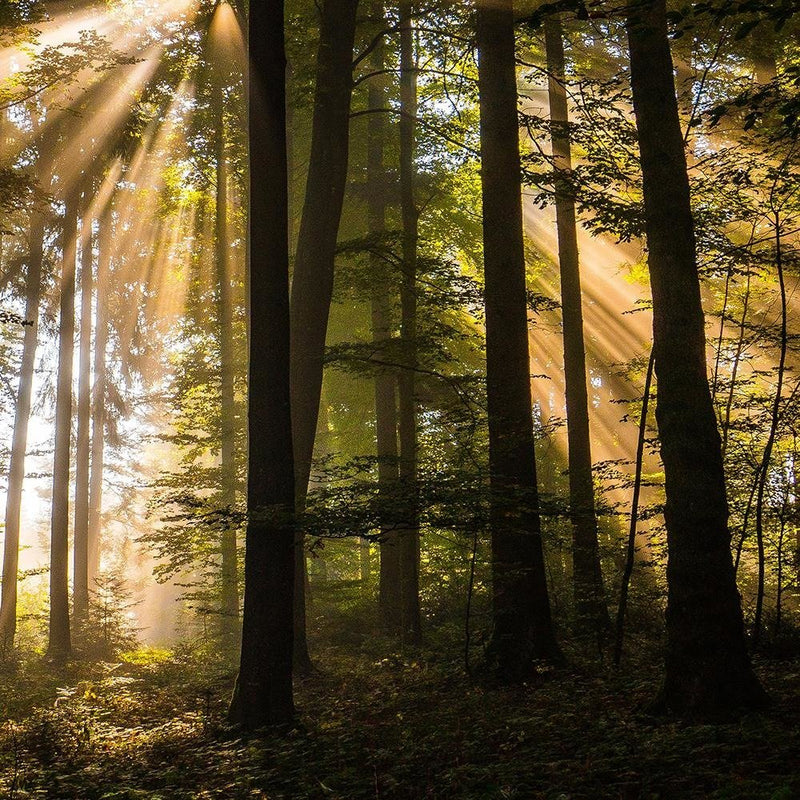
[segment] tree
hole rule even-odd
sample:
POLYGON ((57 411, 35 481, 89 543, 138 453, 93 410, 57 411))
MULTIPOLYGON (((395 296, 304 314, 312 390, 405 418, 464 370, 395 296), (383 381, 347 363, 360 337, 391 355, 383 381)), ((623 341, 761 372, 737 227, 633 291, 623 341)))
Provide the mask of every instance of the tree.
POLYGON ((415 197, 415 162, 417 99, 417 71, 413 45, 412 2, 401 0, 399 4, 400 52, 400 185, 402 228, 401 309, 401 343, 403 350, 403 366, 398 378, 399 418, 399 476, 405 495, 403 524, 399 536, 400 572, 401 633, 408 641, 419 641, 421 637, 421 624, 419 602, 419 502, 417 480, 418 456, 415 380, 417 365, 417 294, 418 230, 419 214, 415 197))
POLYGON ((45 211, 37 208, 31 215, 26 283, 25 329, 13 432, 6 504, 2 591, 2 603, 0 607, 0 649, 4 651, 13 646, 16 628, 18 571, 20 536, 20 520, 28 428, 31 410, 34 371, 38 341, 38 323, 42 276, 43 251, 45 228, 45 211))
POLYGON ((48 656, 57 661, 62 661, 69 656, 71 649, 69 610, 68 559, 70 456, 70 438, 73 400, 72 389, 75 313, 75 282, 78 241, 77 228, 80 191, 74 187, 67 187, 62 235, 62 268, 59 287, 60 294, 58 368, 55 419, 55 440, 53 470, 53 488, 51 518, 50 573, 50 612, 48 656))
POLYGON ((727 716, 735 710, 763 706, 766 697, 753 672, 746 652, 741 606, 733 569, 721 447, 707 377, 706 346, 683 137, 680 127, 668 35, 665 0, 648 0, 630 12, 628 22, 632 90, 642 164, 645 217, 653 308, 653 343, 657 384, 657 419, 666 484, 665 517, 668 541, 668 585, 666 675, 659 702, 664 708, 681 716, 707 718, 727 716))
MULTIPOLYGON (((230 517, 235 506, 237 477, 235 418, 236 410, 234 368, 234 306, 231 288, 232 278, 228 256, 228 177, 225 120, 225 82, 231 77, 226 69, 226 53, 219 46, 214 67, 212 98, 215 120, 215 175, 214 256, 216 269, 218 338, 219 342, 221 425, 220 470, 221 507, 226 517, 223 521, 220 547, 221 557, 221 593, 222 631, 226 646, 232 649, 238 636, 239 602, 236 527, 230 517)), ((219 6, 215 13, 225 13, 219 6)))
POLYGON ((106 356, 109 328, 109 314, 103 299, 110 286, 112 216, 110 205, 101 217, 98 239, 98 258, 95 305, 95 331, 93 365, 94 378, 91 401, 91 464, 89 484, 88 529, 88 583, 92 586, 99 573, 100 547, 102 528, 102 506, 105 445, 107 369, 106 356))
POLYGON ((562 25, 558 14, 547 17, 544 25, 547 60, 551 131, 561 286, 567 421, 570 508, 573 533, 573 574, 575 607, 579 626, 600 633, 610 625, 605 599, 599 550, 592 467, 580 273, 574 192, 570 179, 572 168, 568 111, 565 81, 565 63, 562 25))
POLYGON ((494 623, 491 652, 502 680, 523 681, 531 677, 534 659, 559 660, 559 650, 552 625, 542 543, 532 417, 518 130, 513 3, 509 0, 479 3, 477 14, 483 213, 486 335, 487 400, 488 406, 494 623))
MULTIPOLYGON (((308 487, 320 404, 326 336, 333 285, 335 255, 347 175, 353 52, 358 0, 326 0, 322 6, 309 166, 291 289, 292 415, 298 506, 303 507, 308 487)), ((299 668, 308 669, 310 665, 305 633, 305 557, 302 532, 298 532, 295 601, 296 656, 299 668)))
POLYGON ((90 175, 85 182, 82 204, 82 216, 80 236, 80 286, 79 375, 77 399, 77 432, 76 436, 73 573, 73 607, 75 623, 86 621, 89 605, 89 528, 91 436, 91 367, 92 359, 91 344, 92 322, 93 258, 92 221, 90 210, 93 191, 93 181, 90 175))
MULTIPOLYGON (((386 236, 387 179, 384 152, 386 142, 385 91, 383 82, 386 60, 384 35, 379 35, 371 57, 371 69, 375 74, 370 80, 368 90, 368 107, 371 112, 368 121, 367 144, 367 190, 369 235, 375 239, 386 236)), ((394 371, 377 365, 374 380, 377 463, 379 489, 387 501, 397 489, 398 473, 398 454, 396 377, 394 371)), ((396 529, 396 520, 385 511, 380 540, 379 607, 381 621, 387 633, 396 634, 401 628, 401 598, 400 550, 396 529)), ((375 246, 370 256, 372 293, 370 298, 372 337, 377 359, 387 361, 386 352, 392 338, 392 289, 385 256, 375 246)), ((381 28, 386 24, 383 0, 375 0, 372 5, 372 13, 381 28)))
POLYGON ((291 722, 294 715, 292 683, 295 546, 293 520, 295 493, 289 378, 290 324, 288 281, 288 200, 286 143, 286 62, 284 38, 284 3, 280 0, 263 0, 250 5, 248 39, 250 61, 249 96, 249 140, 250 162, 249 201, 249 306, 251 318, 248 392, 249 396, 248 524, 246 533, 244 603, 240 668, 230 710, 230 720, 249 730, 291 722))

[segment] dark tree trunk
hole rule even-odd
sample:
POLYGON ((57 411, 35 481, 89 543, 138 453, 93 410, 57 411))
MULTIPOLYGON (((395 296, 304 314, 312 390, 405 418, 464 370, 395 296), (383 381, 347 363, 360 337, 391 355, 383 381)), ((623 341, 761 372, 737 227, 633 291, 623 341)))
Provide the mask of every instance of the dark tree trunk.
POLYGON ((249 109, 250 182, 249 187, 249 307, 250 311, 249 400, 248 524, 246 538, 244 607, 240 670, 230 712, 231 721, 251 730, 292 721, 294 714, 292 682, 293 638, 294 553, 293 517, 295 494, 289 382, 288 207, 286 147, 286 106, 284 24, 284 1, 265 0, 250 5, 248 41, 250 58, 249 109))
POLYGON ((89 486, 88 537, 88 581, 91 596, 99 571, 102 522, 102 501, 105 441, 106 397, 106 352, 109 323, 106 306, 106 299, 110 286, 111 245, 112 237, 112 214, 108 209, 100 221, 98 240, 98 260, 96 284, 95 333, 93 365, 94 378, 92 392, 91 464, 89 486))
POLYGON ((399 473, 404 499, 404 513, 398 541, 400 552, 401 632, 404 641, 417 642, 421 639, 421 625, 419 601, 419 495, 417 479, 417 419, 415 389, 415 375, 417 364, 417 288, 418 211, 415 199, 415 163, 417 96, 417 70, 415 61, 412 24, 412 2, 401 0, 399 7, 400 49, 400 183, 402 227, 401 330, 403 365, 398 378, 400 462, 399 473))
MULTIPOLYGON (((747 331, 747 322, 750 298, 751 274, 748 269, 741 319, 739 327, 739 334, 731 372, 730 383, 724 414, 721 421, 722 431, 722 438, 721 451, 724 464, 727 449, 738 371, 744 350, 747 331)), ((743 535, 747 531, 743 530, 743 535)))
POLYGON ((781 418, 781 407, 788 349, 788 303, 783 261, 782 222, 780 214, 777 210, 774 214, 776 254, 775 263, 779 285, 781 314, 780 335, 780 352, 775 393, 771 408, 769 432, 761 463, 756 500, 756 534, 758 554, 758 571, 756 604, 752 631, 754 648, 759 644, 761 633, 765 586, 766 557, 764 535, 764 504, 773 450, 777 435, 781 418))
MULTIPOLYGON (((375 380, 376 443, 378 462, 378 481, 385 507, 389 506, 397 490, 398 472, 397 402, 395 373, 378 365, 375 380)), ((379 609, 382 626, 387 634, 398 635, 401 628, 400 549, 396 533, 396 519, 387 514, 381 526, 379 588, 379 609)), ((377 239, 386 231, 387 182, 384 161, 384 149, 386 138, 386 116, 381 112, 369 115, 368 126, 367 180, 369 233, 377 239)), ((372 279, 371 316, 374 349, 377 361, 386 360, 385 348, 392 336, 391 303, 391 288, 386 263, 379 251, 371 254, 372 279)), ((368 92, 368 107, 377 111, 385 108, 385 91, 381 75, 377 75, 370 80, 368 92)), ((385 69, 385 47, 382 38, 372 53, 371 66, 376 73, 385 69)), ((372 15, 381 27, 385 26, 383 0, 375 0, 372 5, 372 15)))
POLYGON ((89 210, 92 198, 92 178, 86 180, 83 198, 83 212, 80 241, 80 288, 81 294, 80 315, 75 474, 73 573, 73 615, 77 627, 85 622, 89 607, 89 578, 88 559, 91 434, 91 354, 93 267, 92 219, 89 210))
POLYGON ((68 563, 70 456, 70 441, 72 410, 72 385, 75 318, 75 282, 78 240, 77 233, 79 194, 71 190, 66 199, 63 233, 63 259, 60 285, 59 346, 55 417, 55 438, 51 522, 50 577, 50 603, 48 656, 57 661, 66 660, 71 650, 69 610, 68 563))
MULTIPOLYGON (((347 175, 353 51, 358 0, 325 0, 322 9, 309 169, 291 290, 291 380, 292 416, 298 509, 303 508, 308 487, 320 403, 326 335, 333 287, 335 253, 347 175)), ((305 630, 305 555, 301 531, 296 546, 295 627, 295 656, 298 669, 308 669, 310 665, 305 630)))
POLYGON ((727 716, 739 709, 763 705, 766 697, 751 669, 746 651, 741 607, 732 564, 721 447, 708 386, 705 337, 684 146, 679 120, 667 26, 665 0, 650 0, 629 18, 631 77, 643 172, 646 227, 653 306, 653 343, 657 381, 657 418, 665 476, 665 517, 668 541, 668 590, 666 676, 659 703, 667 710, 684 717, 711 718, 727 716))
POLYGON ((13 647, 16 628, 18 570, 22 497, 25 469, 28 427, 30 417, 35 363, 38 340, 38 326, 45 219, 43 212, 36 211, 32 214, 29 235, 29 249, 26 280, 26 300, 25 319, 30 324, 25 327, 11 448, 6 506, 2 582, 2 602, 0 606, 0 652, 4 652, 13 647))
POLYGON ((549 84, 549 94, 561 288, 567 420, 570 505, 573 536, 573 572, 575 609, 579 628, 601 634, 609 629, 610 623, 605 598, 600 558, 593 482, 581 287, 574 193, 571 184, 570 176, 572 169, 567 99, 565 83, 565 63, 562 27, 559 15, 547 17, 545 24, 545 35, 549 84))
POLYGON ((534 658, 558 660, 560 656, 552 625, 541 536, 532 417, 520 173, 513 8, 511 0, 480 3, 477 14, 482 172, 489 448, 492 497, 491 512, 494 630, 490 653, 497 664, 499 677, 507 681, 522 681, 531 677, 534 658))
POLYGON ((636 541, 639 512, 639 502, 642 483, 642 477, 647 428, 647 422, 651 392, 651 387, 654 370, 654 359, 651 351, 646 374, 639 424, 633 491, 625 564, 622 577, 615 629, 615 636, 613 658, 615 666, 619 666, 621 659, 628 594, 635 561, 636 541))
POLYGON ((216 154, 215 253, 217 288, 217 316, 219 341, 221 446, 220 463, 220 506, 223 512, 220 547, 221 557, 221 590, 222 636, 224 648, 230 652, 236 647, 239 631, 239 602, 236 530, 232 515, 235 508, 237 476, 235 436, 234 336, 233 332, 234 320, 230 268, 228 258, 227 224, 228 210, 226 152, 225 142, 223 77, 217 74, 214 79, 214 101, 217 127, 215 140, 216 154))

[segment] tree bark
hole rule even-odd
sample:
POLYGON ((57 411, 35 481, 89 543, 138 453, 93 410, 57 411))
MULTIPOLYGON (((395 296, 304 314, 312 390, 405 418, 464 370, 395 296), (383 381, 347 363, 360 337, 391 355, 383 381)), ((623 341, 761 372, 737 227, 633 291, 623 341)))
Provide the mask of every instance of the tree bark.
POLYGON ((236 500, 237 471, 235 441, 235 420, 234 347, 233 334, 234 318, 230 268, 228 258, 227 224, 228 210, 226 150, 224 120, 224 80, 222 75, 215 75, 213 97, 216 119, 215 145, 216 187, 215 218, 215 256, 217 287, 217 317, 219 342, 221 443, 220 448, 220 505, 223 515, 220 545, 221 563, 221 627, 223 647, 228 651, 234 651, 239 633, 239 601, 236 528, 232 516, 236 500))
POLYGON ((570 180, 572 165, 570 146, 569 119, 565 84, 565 61, 561 20, 557 14, 546 18, 545 29, 556 209, 561 289, 568 446, 570 512, 573 536, 573 570, 575 610, 579 628, 600 635, 609 630, 610 622, 605 597, 600 557, 593 482, 581 286, 574 192, 570 180))
POLYGON ((99 572, 102 526, 102 502, 105 442, 106 396, 106 352, 109 320, 106 305, 107 293, 110 289, 111 246, 112 238, 112 216, 109 208, 100 221, 98 240, 98 260, 96 284, 95 328, 93 366, 94 377, 91 402, 92 429, 91 434, 91 464, 89 484, 88 539, 88 581, 90 593, 94 590, 99 572))
POLYGON ((645 217, 653 304, 653 344, 657 382, 657 419, 665 477, 665 518, 668 542, 668 585, 666 675, 658 704, 666 710, 686 718, 723 718, 739 709, 761 706, 766 698, 752 670, 746 651, 741 606, 732 564, 721 447, 707 378, 706 345, 684 145, 680 127, 668 35, 665 0, 650 0, 631 12, 628 22, 632 87, 644 182, 645 217))
POLYGON ((417 366, 417 289, 418 211, 415 198, 415 158, 417 102, 417 69, 415 61, 412 22, 412 3, 408 0, 399 0, 400 55, 400 186, 402 227, 401 324, 401 342, 404 362, 398 380, 399 422, 399 475, 404 497, 404 513, 398 541, 400 552, 401 632, 404 641, 415 643, 421 640, 421 622, 419 602, 419 494, 417 478, 417 415, 415 391, 415 374, 417 366))
POLYGON ((29 324, 25 327, 10 458, 6 504, 2 583, 2 601, 0 605, 0 652, 5 652, 13 647, 16 629, 19 551, 21 523, 21 509, 24 478, 28 428, 30 418, 36 353, 38 342, 38 325, 45 224, 44 212, 36 210, 32 214, 29 235, 29 249, 26 279, 26 300, 25 319, 29 324))
POLYGON ((625 564, 621 584, 619 601, 616 620, 613 658, 615 666, 619 666, 621 659, 628 594, 635 561, 637 527, 639 514, 639 503, 641 488, 648 415, 654 366, 654 359, 651 351, 647 368, 640 415, 631 510, 625 564))
POLYGON ((250 345, 248 394, 249 400, 248 524, 246 538, 244 607, 240 669, 230 711, 230 720, 248 730, 292 722, 294 711, 292 683, 293 643, 294 545, 293 517, 295 498, 290 392, 290 324, 288 282, 288 201, 286 147, 286 63, 284 39, 284 1, 265 0, 250 5, 248 41, 250 58, 249 97, 249 149, 250 153, 249 228, 250 345))
MULTIPOLYGON (((384 499, 384 508, 388 509, 397 490, 398 480, 398 457, 396 375, 384 367, 378 366, 374 382, 377 456, 379 489, 384 499)), ((401 629, 401 602, 400 549, 397 537, 396 520, 387 510, 381 526, 379 582, 379 610, 382 627, 388 635, 398 635, 401 629)), ((367 182, 369 234, 377 238, 386 233, 387 178, 384 161, 384 150, 386 139, 386 122, 384 113, 369 114, 367 133, 367 182)), ((373 252, 370 257, 372 274, 371 319, 374 351, 380 361, 392 336, 391 291, 386 264, 379 252, 373 252)), ((377 75, 370 80, 368 92, 368 105, 371 110, 385 109, 385 91, 381 76, 377 75)), ((378 74, 385 69, 385 46, 382 38, 376 45, 371 57, 372 70, 378 74)), ((383 0, 374 0, 371 13, 381 27, 385 25, 383 0)))
POLYGON ((532 676, 534 659, 558 660, 560 656, 552 625, 541 534, 532 417, 518 128, 513 4, 510 0, 480 2, 477 13, 482 181, 490 477, 494 631, 489 653, 497 666, 498 676, 505 681, 524 681, 532 676))
POLYGON ((779 284, 781 313, 780 336, 780 352, 775 393, 771 408, 769 432, 761 463, 756 501, 756 534, 758 554, 758 572, 756 604, 753 625, 753 644, 756 648, 760 641, 765 590, 766 558, 764 536, 764 504, 773 449, 778 433, 781 416, 781 408, 788 350, 788 304, 784 271, 781 220, 780 214, 777 210, 774 214, 776 249, 776 270, 779 284))
MULTIPOLYGON (((302 510, 307 493, 320 404, 326 336, 333 284, 335 254, 347 175, 353 51, 358 0, 325 0, 322 9, 309 168, 291 289, 291 380, 292 416, 298 509, 302 510)), ((299 531, 296 547, 295 626, 295 657, 298 668, 307 670, 310 666, 305 630, 305 566, 304 535, 299 531)))
POLYGON ((92 356, 91 349, 93 273, 92 220, 89 212, 92 196, 93 179, 87 176, 83 196, 83 213, 80 237, 80 316, 75 475, 73 574, 73 616, 77 627, 86 621, 89 607, 89 579, 88 575, 90 467, 91 445, 91 370, 92 356))
POLYGON ((70 655, 71 647, 69 609, 68 566, 70 455, 70 441, 72 410, 72 386, 75 318, 75 282, 78 240, 77 231, 79 193, 71 189, 67 195, 63 229, 63 260, 60 281, 59 348, 55 418, 55 437, 51 521, 49 638, 48 656, 56 661, 63 661, 70 655))

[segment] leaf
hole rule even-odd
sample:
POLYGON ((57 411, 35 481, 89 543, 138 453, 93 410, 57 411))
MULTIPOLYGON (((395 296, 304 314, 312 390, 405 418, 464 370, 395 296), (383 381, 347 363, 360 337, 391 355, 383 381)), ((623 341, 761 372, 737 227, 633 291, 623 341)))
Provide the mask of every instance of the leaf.
POLYGON ((748 21, 741 24, 734 37, 736 41, 743 39, 760 24, 761 20, 757 18, 757 19, 748 21))

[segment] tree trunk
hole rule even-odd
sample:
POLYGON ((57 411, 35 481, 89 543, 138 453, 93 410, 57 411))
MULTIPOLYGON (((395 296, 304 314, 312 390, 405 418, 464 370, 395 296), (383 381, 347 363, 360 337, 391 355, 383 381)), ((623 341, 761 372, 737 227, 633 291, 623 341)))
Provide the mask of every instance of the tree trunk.
POLYGON ((249 97, 249 141, 250 163, 249 204, 249 276, 250 342, 248 391, 249 401, 248 524, 246 538, 244 607, 240 669, 230 711, 231 720, 248 730, 292 722, 294 711, 292 683, 293 637, 294 551, 293 517, 295 496, 289 379, 290 327, 288 284, 288 202, 286 144, 286 106, 284 24, 284 0, 265 0, 250 5, 248 40, 250 60, 249 97))
MULTIPOLYGON (((387 179, 384 162, 384 149, 386 137, 385 104, 385 91, 382 76, 376 75, 370 80, 368 92, 368 107, 378 113, 371 113, 368 120, 367 165, 368 223, 370 235, 377 239, 386 231, 387 179)), ((384 508, 388 509, 397 490, 398 476, 398 454, 396 381, 394 372, 378 365, 374 383, 379 490, 384 498, 384 508)), ((400 552, 394 515, 390 516, 387 510, 381 526, 379 583, 379 610, 382 627, 387 634, 396 635, 401 631, 400 552)), ((391 304, 391 289, 386 262, 379 252, 373 252, 370 257, 372 275, 371 318, 374 349, 377 360, 385 360, 385 348, 392 335, 391 304)), ((385 69, 385 47, 382 38, 377 44, 371 56, 371 68, 377 73, 385 69)), ((385 24, 383 0, 374 0, 371 13, 382 28, 385 24)))
MULTIPOLYGON (((291 290, 291 379, 292 417, 298 510, 303 508, 308 487, 320 403, 326 335, 333 287, 335 253, 347 175, 353 51, 358 0, 325 0, 322 9, 309 169, 291 290)), ((310 667, 305 630, 305 557, 303 535, 300 531, 296 545, 295 632, 296 665, 302 670, 310 667)))
POLYGON ((705 336, 684 145, 679 120, 667 26, 665 0, 650 0, 630 15, 628 22, 633 96, 644 180, 645 217, 653 304, 653 344, 657 382, 657 419, 665 477, 665 518, 668 542, 668 587, 666 676, 658 703, 666 710, 688 718, 722 718, 741 708, 761 706, 766 698, 751 668, 746 652, 741 607, 732 564, 721 447, 708 385, 705 336))
POLYGON ((574 193, 570 178, 572 169, 568 110, 565 83, 565 62, 561 21, 557 14, 547 17, 545 28, 553 161, 561 288, 567 421, 570 506, 573 537, 573 572, 575 609, 579 628, 601 634, 609 629, 610 623, 605 598, 600 558, 593 482, 581 287, 574 193))
POLYGON ((92 196, 93 181, 90 176, 86 181, 83 196, 83 214, 80 239, 80 288, 81 294, 80 315, 75 474, 73 576, 73 611, 76 628, 85 622, 89 607, 88 551, 91 436, 91 350, 93 271, 92 258, 92 220, 89 212, 92 196))
POLYGON ((651 351, 648 363, 641 407, 635 464, 635 470, 626 557, 621 584, 619 601, 616 620, 613 658, 615 666, 619 666, 621 659, 628 594, 635 561, 637 527, 639 514, 639 502, 642 483, 643 466, 651 388, 654 369, 654 359, 651 351))
POLYGON ((513 7, 511 0, 480 3, 477 14, 482 172, 483 218, 490 479, 492 492, 491 511, 494 631, 490 651, 501 680, 522 682, 532 676, 534 658, 558 660, 560 656, 552 625, 541 536, 533 431, 521 195, 513 7))
POLYGON ((68 564, 70 457, 70 442, 72 411, 72 384, 75 319, 75 280, 78 242, 77 233, 79 194, 72 189, 66 199, 63 233, 63 259, 60 286, 59 348, 55 418, 55 438, 51 522, 49 638, 48 656, 57 661, 64 661, 71 652, 69 609, 68 564))
POLYGON ((95 590, 99 570, 102 523, 102 501, 105 441, 106 395, 106 352, 109 322, 106 307, 107 293, 110 289, 110 274, 112 230, 112 214, 108 209, 100 221, 98 240, 98 260, 96 284, 95 329, 92 400, 91 464, 89 486, 88 539, 88 581, 90 593, 95 590))
POLYGON ((13 647, 16 629, 19 549, 20 542, 21 510, 28 428, 30 417, 36 353, 38 341, 38 326, 45 219, 44 212, 34 211, 31 218, 28 263, 26 278, 26 302, 25 319, 30 324, 25 327, 10 458, 5 520, 5 533, 2 581, 2 602, 0 606, 0 652, 5 652, 13 647))
POLYGON ((788 313, 787 294, 784 274, 781 220, 780 214, 776 211, 774 215, 776 248, 776 268, 779 285, 781 314, 780 337, 780 353, 777 374, 777 383, 770 414, 770 426, 761 464, 756 501, 756 534, 758 553, 758 572, 756 605, 753 624, 753 644, 755 648, 760 643, 765 587, 766 558, 764 536, 764 504, 773 449, 778 433, 781 415, 781 407, 788 349, 788 313))
POLYGON ((403 364, 398 381, 400 458, 399 475, 404 497, 404 513, 398 541, 400 552, 401 632, 404 641, 417 642, 421 639, 421 623, 419 601, 419 494, 417 479, 417 421, 415 387, 415 373, 417 366, 417 285, 418 211, 415 199, 415 150, 417 103, 417 69, 415 61, 411 13, 413 4, 407 0, 401 0, 399 7, 400 49, 400 183, 402 226, 401 337, 403 364))
POLYGON ((747 321, 750 297, 751 277, 751 272, 748 270, 738 339, 731 372, 730 383, 724 414, 721 422, 722 430, 722 438, 721 451, 724 464, 727 449, 738 371, 744 349, 747 329, 747 321))
POLYGON ((235 508, 237 476, 235 433, 234 339, 233 332, 234 320, 230 270, 228 256, 227 223, 228 210, 226 153, 225 142, 223 77, 217 74, 214 79, 214 102, 216 118, 216 142, 215 260, 217 275, 217 317, 219 341, 221 446, 220 465, 220 506, 223 513, 220 547, 221 557, 221 625, 223 648, 232 652, 236 646, 239 630, 239 602, 236 528, 232 515, 235 508))

